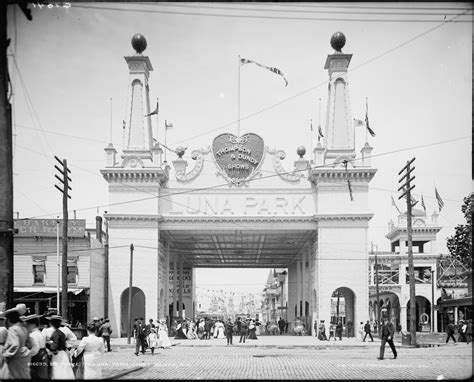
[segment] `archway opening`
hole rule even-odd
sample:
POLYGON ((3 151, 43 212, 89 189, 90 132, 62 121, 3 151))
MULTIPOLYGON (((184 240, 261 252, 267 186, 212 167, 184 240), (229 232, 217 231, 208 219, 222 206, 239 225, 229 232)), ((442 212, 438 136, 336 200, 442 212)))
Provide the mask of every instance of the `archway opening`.
POLYGON ((343 331, 344 335, 350 337, 354 336, 355 305, 355 296, 354 292, 350 289, 346 287, 339 287, 332 293, 331 298, 331 317, 330 324, 337 324, 338 321, 341 321, 343 325, 345 330, 343 331))
POLYGON ((145 311, 145 306, 146 300, 144 292, 140 288, 132 287, 131 316, 131 324, 129 321, 128 314, 128 310, 129 288, 127 288, 122 292, 121 299, 121 325, 120 327, 121 337, 127 337, 127 330, 130 326, 130 331, 132 331, 132 326, 135 320, 139 318, 146 318, 145 311))
MULTIPOLYGON (((416 331, 430 331, 431 323, 431 305, 428 299, 422 296, 416 296, 416 307, 415 311, 416 315, 415 321, 416 327, 416 331)), ((410 305, 411 301, 407 301, 407 321, 406 325, 408 332, 410 329, 410 305)))

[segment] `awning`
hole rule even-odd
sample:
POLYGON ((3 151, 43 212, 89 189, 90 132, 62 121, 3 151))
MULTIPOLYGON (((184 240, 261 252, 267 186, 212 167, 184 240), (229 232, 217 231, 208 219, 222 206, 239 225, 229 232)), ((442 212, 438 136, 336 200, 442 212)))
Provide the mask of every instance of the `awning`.
MULTIPOLYGON (((14 287, 14 292, 19 293, 48 293, 55 294, 57 293, 57 289, 56 287, 34 286, 29 286, 25 287, 14 287)), ((68 288, 68 292, 71 292, 76 295, 80 294, 84 289, 82 288, 68 288)), ((60 289, 60 293, 62 293, 62 289, 60 289)))

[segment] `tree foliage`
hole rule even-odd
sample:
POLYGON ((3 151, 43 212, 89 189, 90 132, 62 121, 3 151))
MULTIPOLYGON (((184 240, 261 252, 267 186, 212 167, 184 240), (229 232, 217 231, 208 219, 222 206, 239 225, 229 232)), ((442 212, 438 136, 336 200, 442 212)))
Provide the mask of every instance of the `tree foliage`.
POLYGON ((455 226, 455 234, 447 238, 447 247, 451 255, 463 263, 468 269, 472 270, 472 225, 473 203, 474 193, 469 196, 465 197, 461 210, 465 217, 467 224, 455 226))

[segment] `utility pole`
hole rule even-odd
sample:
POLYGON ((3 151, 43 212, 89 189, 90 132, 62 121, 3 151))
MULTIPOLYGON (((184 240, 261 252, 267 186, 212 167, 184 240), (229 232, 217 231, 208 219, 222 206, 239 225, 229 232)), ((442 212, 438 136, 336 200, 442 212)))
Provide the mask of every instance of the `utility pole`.
MULTIPOLYGON (((375 253, 375 271, 376 291, 377 307, 376 312, 377 328, 379 336, 380 338, 381 336, 381 332, 380 327, 381 329, 380 314, 381 309, 380 304, 379 283, 378 270, 377 251, 375 253)), ((372 253, 373 251, 373 243, 371 243, 372 249, 372 253)))
POLYGON ((127 339, 127 344, 130 344, 132 321, 131 323, 132 317, 131 311, 132 299, 132 294, 133 272, 133 256, 134 246, 132 243, 130 246, 130 266, 129 283, 128 304, 128 318, 127 339))
POLYGON ((68 312, 67 295, 68 291, 67 274, 67 258, 68 224, 68 197, 70 200, 69 190, 72 190, 68 183, 72 181, 68 174, 72 172, 67 168, 67 159, 60 160, 56 155, 55 158, 62 168, 55 165, 56 168, 62 176, 62 178, 55 174, 55 177, 63 184, 63 188, 55 184, 54 186, 62 193, 63 199, 63 222, 62 245, 62 301, 61 308, 62 306, 61 314, 64 319, 68 320, 68 312))
POLYGON ((398 189, 398 191, 403 191, 401 195, 397 198, 400 199, 406 196, 407 206, 407 223, 408 257, 409 272, 410 298, 410 324, 411 346, 416 346, 416 303, 415 284, 414 269, 412 243, 412 205, 411 190, 415 188, 414 183, 412 186, 411 182, 416 178, 410 174, 416 168, 410 166, 415 160, 414 156, 397 175, 401 175, 405 171, 404 176, 398 180, 401 185, 398 189))
POLYGON ((108 292, 109 276, 109 224, 107 215, 107 211, 105 211, 104 220, 105 218, 106 235, 104 247, 105 257, 105 262, 104 266, 105 270, 104 275, 104 317, 108 319, 108 298, 109 290, 108 292))

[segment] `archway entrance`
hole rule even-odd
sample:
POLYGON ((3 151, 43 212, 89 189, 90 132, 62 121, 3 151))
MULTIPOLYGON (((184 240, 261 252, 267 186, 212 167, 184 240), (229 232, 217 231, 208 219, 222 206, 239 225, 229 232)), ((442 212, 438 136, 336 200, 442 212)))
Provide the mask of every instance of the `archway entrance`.
MULTIPOLYGON (((422 331, 422 318, 428 316, 428 326, 430 326, 431 320, 431 305, 428 299, 422 296, 416 296, 416 320, 415 318, 416 326, 416 331, 422 331)), ((407 321, 406 325, 407 330, 410 330, 410 305, 411 301, 408 301, 407 306, 407 321)))
POLYGON ((349 337, 354 336, 355 304, 355 296, 354 292, 350 289, 346 287, 339 287, 332 293, 331 298, 331 317, 330 324, 336 324, 340 320, 345 327, 344 334, 349 337))
MULTIPOLYGON (((146 319, 145 312, 145 294, 141 289, 136 287, 132 287, 131 319, 132 321, 130 325, 133 325, 134 320, 138 318, 142 318, 146 319)), ((120 329, 121 333, 121 337, 127 337, 127 330, 129 326, 128 315, 128 308, 129 288, 127 288, 122 292, 121 299, 121 324, 120 329)))

